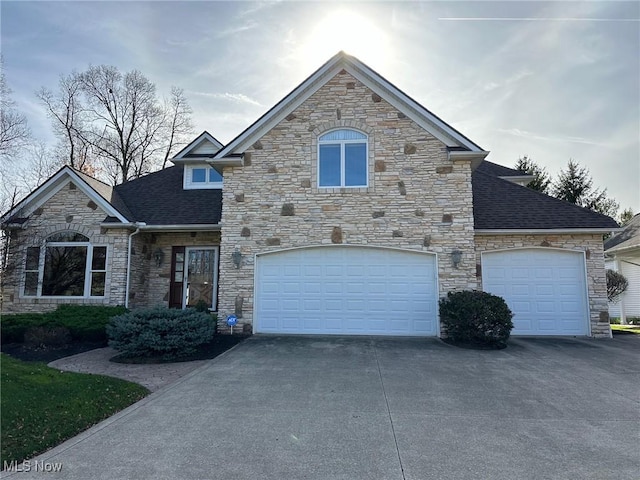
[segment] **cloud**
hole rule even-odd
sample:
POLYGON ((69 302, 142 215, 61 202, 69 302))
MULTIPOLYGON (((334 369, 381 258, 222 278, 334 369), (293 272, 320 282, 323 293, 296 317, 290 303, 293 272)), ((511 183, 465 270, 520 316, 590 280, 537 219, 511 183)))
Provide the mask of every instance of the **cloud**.
POLYGON ((229 100, 238 103, 243 103, 252 105, 257 106, 263 106, 258 101, 244 94, 240 93, 228 93, 230 92, 220 93, 201 92, 195 91, 188 91, 188 93, 193 95, 202 96, 209 98, 225 100, 229 100))
POLYGON ((559 136, 547 135, 521 130, 517 128, 511 128, 509 129, 497 129, 498 132, 505 133, 509 135, 525 138, 544 141, 564 143, 574 143, 604 147, 610 147, 610 143, 599 142, 585 138, 576 136, 559 136))
POLYGON ((254 21, 251 21, 244 24, 236 26, 232 26, 224 30, 216 32, 216 38, 221 39, 228 37, 234 36, 240 33, 256 28, 258 25, 258 23, 254 21))

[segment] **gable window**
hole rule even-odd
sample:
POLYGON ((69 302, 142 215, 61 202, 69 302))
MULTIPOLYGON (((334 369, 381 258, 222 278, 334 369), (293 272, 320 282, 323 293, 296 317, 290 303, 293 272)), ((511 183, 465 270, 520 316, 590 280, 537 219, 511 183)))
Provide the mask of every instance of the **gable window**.
POLYGON ((196 166, 185 166, 185 174, 184 189, 207 189, 222 188, 223 180, 222 175, 213 168, 208 166, 196 166))
POLYGON ((91 244, 88 237, 74 232, 60 232, 48 237, 43 247, 30 247, 26 248, 24 296, 57 297, 103 297, 105 293, 107 255, 107 247, 91 244))
POLYGON ((318 187, 366 187, 368 183, 367 150, 367 136, 359 131, 346 129, 341 129, 328 132, 318 138, 318 187))

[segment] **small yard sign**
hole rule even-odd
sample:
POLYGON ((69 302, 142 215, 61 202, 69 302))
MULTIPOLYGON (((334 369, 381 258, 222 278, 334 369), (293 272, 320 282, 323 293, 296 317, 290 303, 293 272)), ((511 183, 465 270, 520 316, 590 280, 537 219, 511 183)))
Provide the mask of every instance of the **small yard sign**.
POLYGON ((233 334, 233 325, 234 327, 237 323, 237 316, 235 315, 228 315, 226 321, 228 325, 231 329, 231 334, 233 334))

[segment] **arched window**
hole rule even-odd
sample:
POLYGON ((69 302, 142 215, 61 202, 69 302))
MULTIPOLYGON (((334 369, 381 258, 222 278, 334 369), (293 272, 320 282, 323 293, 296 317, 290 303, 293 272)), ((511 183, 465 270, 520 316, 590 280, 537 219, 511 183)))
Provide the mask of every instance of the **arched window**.
POLYGON ((338 187, 366 187, 368 183, 368 152, 368 139, 366 135, 356 130, 344 129, 340 129, 327 132, 318 138, 318 186, 327 188, 338 187))
POLYGON ((70 231, 64 231, 53 234, 46 239, 43 247, 27 247, 26 252, 24 292, 25 296, 82 297, 102 297, 105 293, 106 270, 107 264, 107 246, 92 245, 89 238, 79 233, 70 231))

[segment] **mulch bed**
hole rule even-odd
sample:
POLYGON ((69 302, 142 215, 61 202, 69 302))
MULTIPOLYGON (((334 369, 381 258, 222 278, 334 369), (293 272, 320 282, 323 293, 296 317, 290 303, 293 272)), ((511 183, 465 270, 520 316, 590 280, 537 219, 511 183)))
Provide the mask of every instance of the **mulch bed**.
POLYGON ((59 359, 99 348, 103 348, 107 346, 104 342, 75 342, 70 344, 61 346, 40 346, 21 343, 17 343, 1 344, 0 351, 22 361, 34 361, 47 363, 59 359))
POLYGON ((200 345, 193 354, 175 360, 167 361, 157 357, 126 357, 121 354, 111 358, 110 361, 117 363, 140 364, 147 364, 170 363, 212 359, 245 340, 249 336, 245 335, 215 335, 213 340, 206 344, 200 345))
MULTIPOLYGON (((75 342, 64 346, 48 346, 42 345, 38 346, 21 343, 12 343, 0 345, 1 352, 23 361, 43 362, 48 363, 58 359, 99 348, 108 346, 101 342, 75 342)), ((246 335, 216 335, 212 342, 202 345, 191 355, 169 362, 157 357, 140 357, 128 358, 121 355, 117 355, 109 360, 118 363, 149 364, 181 362, 212 359, 248 338, 246 335)))

